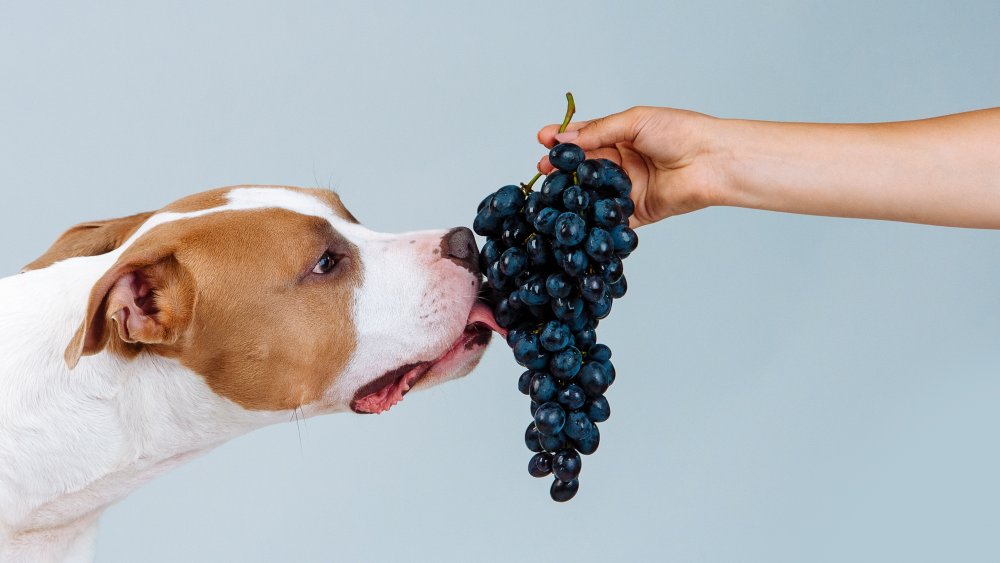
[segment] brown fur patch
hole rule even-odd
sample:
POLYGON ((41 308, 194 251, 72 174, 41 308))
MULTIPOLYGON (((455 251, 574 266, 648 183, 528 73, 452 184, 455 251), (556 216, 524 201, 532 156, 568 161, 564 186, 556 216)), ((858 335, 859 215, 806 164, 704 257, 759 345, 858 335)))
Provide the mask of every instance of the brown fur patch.
POLYGON ((110 252, 122 245, 153 213, 145 212, 122 218, 81 223, 64 232, 43 255, 24 267, 21 271, 27 271, 45 268, 59 261, 74 257, 87 256, 94 256, 110 252))
MULTIPOLYGON (((342 237, 325 220, 277 208, 223 212, 169 222, 151 229, 122 254, 111 272, 143 267, 153 280, 157 267, 165 273, 154 286, 158 322, 171 325, 166 332, 177 337, 171 342, 128 344, 110 330, 103 304, 109 284, 97 284, 91 296, 88 319, 101 314, 103 336, 80 335, 84 341, 101 341, 101 347, 86 348, 84 353, 96 353, 106 346, 110 352, 130 357, 143 350, 177 359, 184 365, 203 376, 214 392, 252 410, 285 410, 320 401, 336 375, 341 374, 355 348, 356 337, 352 315, 354 291, 363 277, 357 249, 342 237), (328 275, 311 274, 312 268, 326 250, 338 256, 338 266, 328 275), (160 265, 167 259, 174 261, 169 267, 160 265)), ((189 200, 181 206, 199 205, 196 200, 189 200)))

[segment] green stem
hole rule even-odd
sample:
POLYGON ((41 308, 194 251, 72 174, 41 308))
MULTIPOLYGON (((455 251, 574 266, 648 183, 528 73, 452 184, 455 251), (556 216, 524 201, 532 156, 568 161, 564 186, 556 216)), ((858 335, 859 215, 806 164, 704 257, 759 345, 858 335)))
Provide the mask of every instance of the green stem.
MULTIPOLYGON (((564 119, 557 133, 563 133, 567 128, 576 110, 574 98, 571 92, 566 92, 567 104, 567 108, 564 119)), ((527 184, 522 183, 521 187, 525 194, 526 195, 531 193, 533 184, 543 175, 541 173, 537 173, 527 184)), ((575 172, 574 174, 574 183, 575 181, 575 172)))
POLYGON ((529 194, 532 190, 533 185, 542 175, 539 171, 527 184, 521 183, 521 187, 525 194, 525 195, 529 194))
POLYGON ((557 133, 561 133, 565 132, 576 110, 575 103, 573 96, 571 92, 566 92, 567 104, 567 110, 563 121, 557 133))

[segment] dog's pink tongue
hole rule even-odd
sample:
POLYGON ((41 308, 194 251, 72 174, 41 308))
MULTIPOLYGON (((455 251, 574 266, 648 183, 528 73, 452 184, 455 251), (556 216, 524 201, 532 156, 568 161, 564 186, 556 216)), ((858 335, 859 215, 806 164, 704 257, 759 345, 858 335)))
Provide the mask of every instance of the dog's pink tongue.
POLYGON ((472 309, 468 320, 468 324, 480 324, 485 326, 505 338, 507 335, 507 331, 498 325, 491 309, 485 304, 477 302, 472 309))
POLYGON ((422 375, 427 369, 426 365, 421 364, 414 367, 392 382, 377 391, 355 401, 353 407, 356 412, 379 414, 388 410, 402 400, 403 396, 409 391, 412 383, 422 375))

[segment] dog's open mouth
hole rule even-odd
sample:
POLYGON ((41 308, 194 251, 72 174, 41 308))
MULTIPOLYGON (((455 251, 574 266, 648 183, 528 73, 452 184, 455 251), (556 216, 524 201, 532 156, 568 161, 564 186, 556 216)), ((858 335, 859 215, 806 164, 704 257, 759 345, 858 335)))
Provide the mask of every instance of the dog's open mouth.
POLYGON ((506 331, 497 325, 492 312, 489 307, 481 303, 476 303, 471 310, 465 329, 447 351, 435 360, 405 365, 389 372, 360 388, 355 395, 350 405, 354 412, 378 414, 388 410, 402 399, 405 394, 426 374, 436 365, 444 363, 467 350, 480 346, 485 346, 491 338, 493 331, 505 336, 506 331))

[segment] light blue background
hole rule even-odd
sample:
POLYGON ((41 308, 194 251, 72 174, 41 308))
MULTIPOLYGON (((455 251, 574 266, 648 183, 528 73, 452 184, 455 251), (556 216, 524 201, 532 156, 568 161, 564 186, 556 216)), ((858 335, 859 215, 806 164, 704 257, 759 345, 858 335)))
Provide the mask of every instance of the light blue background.
MULTIPOLYGON (((385 561, 982 562, 1000 560, 1000 233, 712 208, 643 229, 640 249, 627 263, 631 290, 601 331, 614 350, 620 378, 610 395, 614 412, 597 455, 586 458, 580 496, 565 506, 547 500, 547 482, 528 478, 522 432, 528 421, 528 401, 514 389, 519 369, 499 342, 472 377, 414 396, 380 417, 337 416, 272 427, 239 439, 149 484, 105 514, 98 561, 385 561)), ((496 2, 492 3, 176 2, 64 3, 0 2, 0 270, 12 274, 73 223, 153 209, 193 191, 243 182, 334 186, 360 219, 379 231, 469 225, 480 197, 502 184, 528 179, 541 152, 533 140, 537 127, 561 118, 565 90, 575 91, 582 117, 594 117, 638 104, 669 105, 725 116, 778 120, 873 121, 916 118, 997 105, 1000 94, 1000 6, 995 2, 496 2)))

